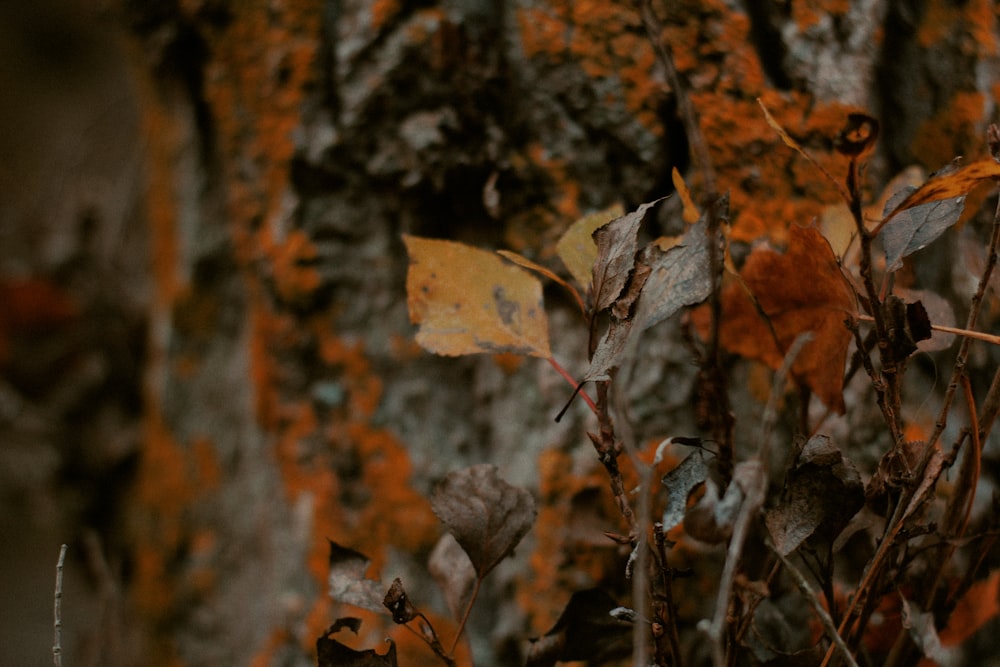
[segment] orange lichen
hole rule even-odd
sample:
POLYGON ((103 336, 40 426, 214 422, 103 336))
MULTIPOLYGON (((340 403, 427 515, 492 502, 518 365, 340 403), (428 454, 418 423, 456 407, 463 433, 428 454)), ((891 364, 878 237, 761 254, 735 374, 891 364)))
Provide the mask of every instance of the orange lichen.
POLYGON ((997 40, 993 27, 996 22, 996 6, 992 0, 973 0, 958 4, 944 0, 931 0, 928 4, 927 8, 917 32, 917 40, 921 47, 926 49, 941 45, 944 41, 953 36, 957 38, 957 45, 965 55, 982 57, 994 55, 998 52, 997 40))
POLYGON ((394 18, 398 15, 401 9, 401 4, 399 0, 375 0, 372 4, 371 8, 372 26, 376 31, 384 27, 394 18))
POLYGON ((979 92, 958 92, 947 105, 921 124, 916 133, 912 149, 917 160, 930 171, 934 171, 949 163, 957 156, 971 156, 983 151, 981 127, 987 102, 979 92))
POLYGON ((556 14, 553 8, 546 9, 539 7, 518 7, 515 12, 521 38, 521 46, 526 56, 530 58, 542 55, 555 59, 564 53, 568 47, 569 27, 564 19, 556 14))
POLYGON ((844 16, 850 9, 850 0, 806 0, 804 1, 791 3, 793 19, 803 32, 820 23, 825 16, 844 16))
POLYGON ((310 295, 321 285, 321 278, 318 269, 312 265, 318 255, 314 244, 302 230, 292 230, 281 243, 268 243, 270 236, 265 228, 261 245, 264 252, 270 255, 276 291, 288 303, 298 303, 310 295))
MULTIPOLYGON (((558 617, 571 592, 614 579, 618 570, 621 555, 611 540, 598 536, 596 544, 592 535, 580 535, 571 525, 574 499, 583 494, 596 493, 595 508, 615 508, 604 469, 595 460, 582 472, 568 452, 549 448, 538 456, 540 504, 534 530, 536 545, 529 559, 531 574, 519 588, 516 595, 519 605, 524 611, 533 632, 540 634, 548 630, 558 617), (565 593, 557 596, 553 591, 565 593)), ((590 518, 596 522, 606 522, 608 531, 622 530, 621 517, 599 514, 590 518)), ((624 475, 628 489, 635 487, 635 477, 622 457, 624 475)))

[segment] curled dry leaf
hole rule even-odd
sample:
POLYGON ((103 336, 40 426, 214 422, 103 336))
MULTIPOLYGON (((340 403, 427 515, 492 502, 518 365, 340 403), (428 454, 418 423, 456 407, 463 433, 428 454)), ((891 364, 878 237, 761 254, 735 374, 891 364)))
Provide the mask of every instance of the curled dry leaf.
POLYGON ((610 307, 617 299, 626 285, 635 263, 635 255, 637 248, 637 233, 645 214, 650 208, 665 198, 661 198, 641 205, 637 209, 598 228, 592 235, 597 247, 597 257, 593 265, 593 290, 595 311, 600 312, 610 307))
MULTIPOLYGON (((789 231, 789 246, 784 254, 765 248, 755 248, 745 263, 740 276, 757 301, 756 306, 741 284, 730 284, 723 291, 720 342, 727 350, 746 357, 760 360, 775 369, 779 369, 790 345, 805 331, 814 335, 797 356, 792 366, 792 377, 810 388, 825 404, 840 414, 844 412, 843 379, 850 334, 844 322, 855 309, 854 295, 842 275, 828 243, 816 228, 793 225, 789 231)), ((703 333, 707 331, 709 313, 702 311, 695 314, 695 323, 703 333)))
POLYGON ((611 322, 608 330, 598 345, 584 379, 588 381, 609 379, 611 369, 618 366, 634 327, 640 332, 672 316, 682 308, 701 302, 710 295, 712 283, 707 238, 707 223, 703 219, 694 225, 676 242, 666 243, 664 239, 653 240, 635 257, 630 276, 623 292, 613 304, 611 322))
POLYGON ((395 643, 391 640, 386 640, 389 646, 388 650, 384 655, 380 655, 373 649, 357 651, 341 643, 331 636, 343 629, 347 628, 357 635, 361 625, 361 619, 347 617, 336 620, 316 641, 318 667, 396 667, 397 663, 395 643))
POLYGON ((401 579, 396 577, 383 599, 383 606, 390 611, 394 622, 398 624, 406 624, 418 616, 418 611, 409 600, 402 583, 401 579))
POLYGON ((667 499, 662 520, 663 530, 668 531, 683 521, 689 496, 700 484, 704 483, 709 471, 704 459, 703 451, 697 450, 690 454, 678 465, 664 476, 661 481, 667 490, 667 499))
POLYGON ((513 551, 535 520, 536 508, 531 494, 525 490, 511 485, 499 477, 496 467, 488 464, 480 464, 449 473, 434 491, 431 501, 433 511, 446 526, 468 556, 478 577, 482 578, 513 551))
POLYGON ((558 241, 556 251, 562 261, 576 281, 585 289, 589 289, 592 280, 594 264, 597 258, 597 246, 593 239, 593 234, 595 230, 611 221, 624 215, 624 211, 620 203, 609 208, 586 216, 571 225, 558 241))
POLYGON ((629 655, 631 648, 632 624, 611 613, 621 608, 616 601, 603 590, 597 588, 574 592, 556 623, 542 638, 532 640, 528 650, 527 667, 549 667, 560 661, 586 661, 590 664, 599 664, 629 655))
POLYGON ((407 281, 408 304, 411 321, 420 327, 415 339, 422 347, 437 354, 452 356, 481 353, 514 353, 546 358, 551 357, 547 317, 543 307, 541 284, 534 276, 491 253, 456 242, 427 239, 404 235, 410 259, 407 281))
MULTIPOLYGON (((953 308, 948 300, 936 293, 926 290, 915 290, 896 287, 894 292, 908 303, 921 303, 932 325, 942 325, 948 327, 956 327, 956 320, 953 308)), ((954 334, 932 329, 929 338, 922 340, 916 341, 917 347, 921 352, 931 352, 946 349, 951 346, 956 337, 954 334)))
POLYGON ((851 462, 844 457, 827 435, 815 435, 805 444, 794 467, 789 471, 779 504, 765 513, 765 522, 776 549, 782 555, 789 555, 806 540, 814 535, 829 544, 834 540, 863 506, 865 501, 864 488, 859 475, 851 462))
POLYGON ((366 578, 365 574, 371 560, 359 552, 330 541, 329 566, 329 574, 328 579, 331 597, 335 600, 379 613, 387 613, 382 603, 386 587, 379 581, 366 578))
POLYGON ((879 133, 879 123, 875 118, 862 113, 849 113, 846 124, 839 134, 835 141, 835 147, 837 151, 844 155, 857 158, 869 152, 873 149, 879 133))

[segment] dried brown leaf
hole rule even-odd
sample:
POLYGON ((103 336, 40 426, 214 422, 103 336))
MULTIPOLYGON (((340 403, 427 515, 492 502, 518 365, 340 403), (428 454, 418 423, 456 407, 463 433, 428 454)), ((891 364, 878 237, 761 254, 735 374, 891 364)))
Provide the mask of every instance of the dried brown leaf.
POLYGON ((619 365, 634 326, 640 332, 670 317, 684 307, 701 302, 710 294, 712 285, 710 265, 706 241, 706 223, 702 220, 687 231, 682 238, 673 243, 665 244, 662 239, 653 240, 638 254, 630 277, 621 296, 613 303, 609 328, 597 346, 584 381, 609 380, 611 370, 619 365))
POLYGON ((541 284, 534 276, 505 262, 495 254, 459 243, 403 235, 411 259, 407 279, 408 303, 411 321, 420 327, 415 339, 422 347, 437 354, 452 356, 481 353, 514 353, 546 358, 551 357, 547 317, 543 307, 541 284))
POLYGON ((636 261, 637 241, 638 230, 647 211, 664 198, 641 204, 637 209, 598 228, 592 235, 597 247, 597 258, 593 265, 593 296, 596 311, 600 312, 610 307, 618 298, 627 283, 636 261))
POLYGON ((395 643, 391 640, 386 640, 389 646, 388 650, 384 655, 380 655, 373 649, 357 651, 337 641, 331 637, 345 627, 357 634, 361 625, 361 620, 356 618, 342 618, 334 622, 316 641, 318 667, 396 667, 397 663, 395 643))
POLYGON ((864 488, 858 472, 826 435, 815 435, 806 443, 794 467, 789 471, 779 504, 765 513, 765 521, 777 551, 783 555, 789 555, 807 539, 814 535, 830 544, 863 506, 865 501, 864 488))
POLYGON ((536 510, 533 498, 528 491, 511 485, 499 477, 495 465, 480 464, 449 473, 436 488, 431 500, 432 508, 467 554, 479 578, 483 577, 512 552, 534 522, 536 510))
POLYGON ((656 241, 650 244, 640 258, 641 262, 650 267, 650 273, 642 289, 642 297, 637 308, 636 318, 640 330, 644 330, 672 316, 682 308, 702 302, 711 294, 712 280, 706 223, 703 217, 698 223, 689 228, 678 243, 662 251, 656 241))

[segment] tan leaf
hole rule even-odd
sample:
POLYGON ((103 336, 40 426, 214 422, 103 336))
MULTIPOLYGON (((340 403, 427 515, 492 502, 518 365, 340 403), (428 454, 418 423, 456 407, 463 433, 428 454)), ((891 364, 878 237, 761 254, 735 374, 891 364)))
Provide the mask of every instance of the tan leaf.
POLYGON ((437 354, 452 356, 481 353, 500 353, 507 352, 550 358, 547 316, 544 311, 541 284, 534 276, 506 262, 495 254, 456 242, 427 239, 404 235, 410 259, 407 281, 408 304, 411 321, 420 327, 415 339, 422 347, 437 354))
POLYGON ((590 214, 578 220, 570 226, 557 243, 556 250, 558 255, 577 282, 586 289, 590 286, 592 278, 592 269, 597 257, 597 247, 592 237, 594 230, 623 215, 624 211, 620 204, 616 204, 611 207, 601 211, 590 214))

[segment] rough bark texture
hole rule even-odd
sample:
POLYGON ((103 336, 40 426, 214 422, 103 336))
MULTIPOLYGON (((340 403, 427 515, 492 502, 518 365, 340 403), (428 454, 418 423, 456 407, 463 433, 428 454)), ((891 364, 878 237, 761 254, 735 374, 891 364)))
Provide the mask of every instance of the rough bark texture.
MULTIPOLYGON (((401 576, 414 597, 434 602, 421 570, 441 531, 425 499, 435 480, 463 464, 493 462, 507 481, 529 487, 540 501, 539 521, 512 564, 491 575, 471 632, 479 664, 516 664, 521 640, 550 628, 572 591, 597 583, 623 587, 617 553, 600 531, 623 530, 584 432, 589 417, 579 405, 558 425, 551 420, 571 392, 547 365, 505 357, 435 358, 415 347, 406 311, 403 233, 457 239, 485 247, 505 247, 550 264, 558 236, 576 217, 619 201, 629 206, 672 191, 670 169, 677 166, 698 189, 675 104, 634 3, 581 0, 459 0, 407 3, 394 0, 123 2, 111 12, 124 37, 118 53, 131 67, 125 95, 136 107, 142 147, 142 209, 131 191, 94 202, 74 198, 32 246, 30 205, 12 207, 3 242, 0 290, 35 289, 24 316, 0 303, 0 363, 3 397, 30 410, 4 416, 4 433, 26 433, 32 410, 44 410, 47 430, 29 436, 49 449, 62 486, 86 496, 89 510, 69 523, 97 528, 120 583, 134 645, 109 647, 101 664, 309 665, 314 640, 335 617, 355 612, 335 606, 325 595, 328 538, 368 554, 383 579, 401 576), (73 350, 46 349, 23 317, 60 336, 74 326, 73 350), (71 372, 95 374, 70 382, 61 368, 69 355, 71 372), (53 352, 49 366, 18 366, 53 352), (500 202, 486 206, 483 192, 495 187, 500 202), (59 388, 69 386, 86 393, 66 399, 59 388)), ((756 97, 835 174, 844 170, 831 145, 847 111, 864 107, 882 119, 881 148, 867 175, 874 190, 907 164, 935 170, 957 155, 982 156, 984 125, 996 118, 1000 76, 997 10, 990 0, 885 0, 785 2, 692 1, 653 3, 693 97, 721 187, 731 192, 734 240, 783 239, 789 222, 807 222, 837 200, 835 190, 779 140, 762 118, 756 97)), ((690 407, 695 370, 675 333, 644 338, 644 362, 628 374, 633 443, 695 431, 690 407)), ((548 296, 556 358, 578 375, 585 369, 586 337, 568 302, 554 289, 548 296)), ((428 651, 408 633, 395 632, 407 665, 435 664, 428 651)), ((360 645, 375 646, 388 630, 383 621, 367 616, 360 645)), ((678 229, 677 202, 670 201, 653 224, 653 231, 678 229)), ((14 440, 4 436, 4 457, 16 456, 14 440)), ((26 486, 56 484, 55 472, 26 486)), ((760 411, 748 396, 738 410, 760 411)))

